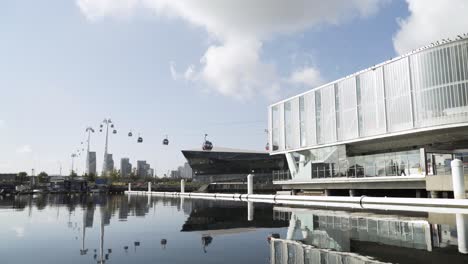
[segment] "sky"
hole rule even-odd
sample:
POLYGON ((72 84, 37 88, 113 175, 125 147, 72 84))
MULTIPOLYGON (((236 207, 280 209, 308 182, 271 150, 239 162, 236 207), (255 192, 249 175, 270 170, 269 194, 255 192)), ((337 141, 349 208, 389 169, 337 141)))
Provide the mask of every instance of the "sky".
MULTIPOLYGON (((91 137, 91 150, 97 152, 97 169, 101 171, 104 148, 104 134, 97 131, 104 117, 113 119, 117 133, 110 136, 109 149, 118 168, 122 157, 128 157, 135 166, 137 160, 147 160, 160 176, 186 162, 180 150, 200 148, 205 132, 215 146, 257 150, 264 149, 267 139, 267 105, 374 65, 435 41, 468 32, 468 0, 255 0, 30 0, 2 0, 0 4, 0 173, 15 173, 19 171, 45 171, 50 174, 69 173, 72 164, 71 154, 86 146, 85 128, 92 125, 96 131, 91 137), (160 144, 167 134, 170 141, 169 147, 160 144), (138 133, 145 139, 141 145, 135 141, 138 133), (131 130, 135 137, 126 136, 131 130)), ((75 159, 75 168, 81 174, 85 168, 85 154, 75 159)))

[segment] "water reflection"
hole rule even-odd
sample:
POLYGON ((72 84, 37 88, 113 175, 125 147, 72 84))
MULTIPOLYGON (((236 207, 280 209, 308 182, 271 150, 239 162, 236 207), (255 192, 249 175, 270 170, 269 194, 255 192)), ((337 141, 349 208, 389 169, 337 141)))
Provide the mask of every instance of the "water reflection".
POLYGON ((468 256, 457 252, 466 252, 467 242, 467 216, 424 213, 387 213, 336 211, 273 206, 268 204, 210 200, 182 199, 142 195, 118 196, 94 195, 45 195, 41 196, 14 196, 0 198, 0 215, 4 229, 0 231, 0 252, 3 263, 35 263, 37 256, 41 256, 41 263, 188 263, 338 263, 468 263, 468 256))
POLYGON ((287 226, 288 222, 283 220, 272 220, 273 210, 272 205, 256 205, 239 202, 225 202, 145 196, 135 196, 79 195, 66 195, 14 196, 0 198, 0 213, 9 213, 1 216, 5 226, 15 225, 15 218, 25 223, 36 221, 51 221, 48 225, 44 224, 29 226, 23 229, 26 234, 22 242, 26 241, 30 248, 16 246, 19 238, 7 233, 0 243, 0 248, 9 241, 13 241, 12 252, 0 252, 7 263, 34 263, 34 254, 16 254, 21 250, 27 252, 32 248, 40 247, 40 242, 35 239, 42 240, 51 233, 55 236, 48 238, 51 244, 47 248, 54 248, 54 256, 45 255, 44 263, 126 263, 131 262, 129 258, 138 258, 140 263, 152 263, 159 258, 162 263, 186 263, 186 256, 190 255, 193 259, 191 263, 215 263, 241 247, 244 254, 228 259, 223 263, 233 263, 253 261, 267 263, 269 254, 266 239, 267 234, 287 226), (80 243, 72 242, 74 246, 70 244, 70 236, 80 243), (246 239, 245 246, 238 242, 246 239), (256 238, 249 243, 250 238, 256 238), (224 248, 233 249, 228 251, 224 248))
POLYGON ((271 245, 271 263, 350 263, 379 263, 383 262, 400 263, 440 263, 448 258, 457 263, 465 263, 468 259, 466 255, 457 254, 457 249, 464 254, 466 249, 466 235, 463 229, 457 235, 457 227, 464 226, 468 223, 466 215, 446 215, 421 213, 406 215, 397 215, 357 212, 333 211, 278 207, 274 207, 274 219, 290 220, 286 238, 275 240, 271 245))

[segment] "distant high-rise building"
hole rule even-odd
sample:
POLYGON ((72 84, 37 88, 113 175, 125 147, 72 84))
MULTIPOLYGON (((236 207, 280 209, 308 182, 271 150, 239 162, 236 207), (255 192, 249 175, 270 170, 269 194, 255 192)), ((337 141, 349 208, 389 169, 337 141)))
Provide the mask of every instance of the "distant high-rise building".
POLYGON ((149 166, 150 165, 145 162, 147 161, 143 161, 139 160, 141 161, 137 161, 137 175, 139 178, 143 178, 147 176, 149 166))
POLYGON ((114 163, 113 159, 112 154, 106 154, 103 166, 103 175, 110 175, 110 174, 114 169, 114 163))
POLYGON ((154 169, 153 168, 149 168, 147 174, 147 176, 152 177, 154 177, 154 169))
POLYGON ((179 170, 172 170, 170 173, 170 177, 173 178, 180 178, 181 176, 179 172, 179 170))
POLYGON ((182 178, 191 179, 193 178, 193 171, 189 164, 187 163, 189 162, 185 162, 183 168, 183 172, 181 176, 182 178))
POLYGON ((87 158, 87 162, 86 166, 87 168, 86 172, 88 175, 92 174, 96 175, 96 152, 88 152, 87 158))
MULTIPOLYGON (((191 179, 192 177, 193 171, 189 164, 186 161, 183 166, 179 166, 177 169, 176 178, 181 177, 179 178, 191 179)), ((172 178, 172 173, 171 176, 172 178)))
POLYGON ((132 165, 129 161, 129 158, 122 158, 120 164, 120 169, 121 177, 127 178, 125 177, 130 177, 130 175, 132 171, 132 165))

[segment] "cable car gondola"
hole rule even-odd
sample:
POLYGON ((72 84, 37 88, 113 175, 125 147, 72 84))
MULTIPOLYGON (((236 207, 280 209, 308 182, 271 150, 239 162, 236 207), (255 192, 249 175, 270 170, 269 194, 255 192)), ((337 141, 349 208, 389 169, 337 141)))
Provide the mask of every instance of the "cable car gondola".
POLYGON ((128 133, 128 137, 132 137, 133 135, 131 131, 128 133))
POLYGON ((142 143, 143 142, 143 138, 139 135, 138 140, 137 138, 137 143, 142 143))
POLYGON ((162 144, 163 142, 163 145, 169 145, 169 141, 167 136, 166 134, 166 138, 163 140, 162 144))
POLYGON ((207 134, 205 134, 205 137, 204 142, 202 146, 202 149, 205 150, 212 150, 213 146, 212 142, 209 141, 205 138, 209 135, 207 134))
POLYGON ((117 134, 117 130, 114 129, 113 132, 113 134, 117 134))
POLYGON ((265 150, 268 151, 269 151, 269 143, 267 143, 265 147, 265 150))

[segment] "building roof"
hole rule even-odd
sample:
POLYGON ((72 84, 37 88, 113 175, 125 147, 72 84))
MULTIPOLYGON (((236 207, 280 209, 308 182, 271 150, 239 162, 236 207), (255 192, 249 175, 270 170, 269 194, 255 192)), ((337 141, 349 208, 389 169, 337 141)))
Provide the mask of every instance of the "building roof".
POLYGON ((193 152, 214 152, 233 153, 249 153, 264 154, 268 154, 268 152, 267 151, 253 150, 237 149, 233 148, 221 147, 213 147, 213 149, 211 150, 204 150, 200 148, 182 150, 182 152, 188 151, 193 152))

